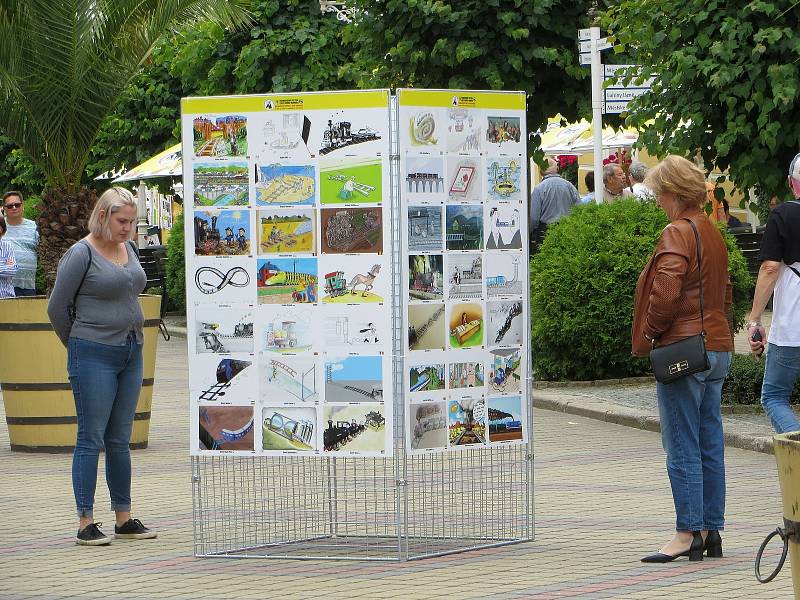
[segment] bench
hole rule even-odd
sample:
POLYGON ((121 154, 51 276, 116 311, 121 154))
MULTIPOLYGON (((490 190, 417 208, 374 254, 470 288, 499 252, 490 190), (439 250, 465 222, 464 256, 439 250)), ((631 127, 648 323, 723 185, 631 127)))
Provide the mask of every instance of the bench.
POLYGON ((161 303, 159 329, 166 342, 170 340, 170 334, 163 319, 166 313, 167 299, 166 272, 166 263, 167 259, 166 246, 161 246, 148 246, 139 249, 139 257, 140 263, 145 272, 147 279, 146 289, 157 287, 161 288, 161 303))

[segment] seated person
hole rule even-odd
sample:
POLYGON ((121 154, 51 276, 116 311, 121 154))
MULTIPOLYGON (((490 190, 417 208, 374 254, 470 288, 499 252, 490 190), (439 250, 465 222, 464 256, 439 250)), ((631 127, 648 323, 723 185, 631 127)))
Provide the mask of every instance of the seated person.
POLYGON ((579 203, 583 205, 589 204, 594 202, 595 193, 594 178, 594 171, 590 171, 586 173, 584 180, 588 191, 588 193, 580 199, 579 203))

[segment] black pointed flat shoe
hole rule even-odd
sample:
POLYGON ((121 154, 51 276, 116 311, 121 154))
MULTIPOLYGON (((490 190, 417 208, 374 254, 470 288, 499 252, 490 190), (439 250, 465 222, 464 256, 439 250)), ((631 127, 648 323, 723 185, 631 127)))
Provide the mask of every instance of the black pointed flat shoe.
POLYGON ((693 538, 690 548, 685 551, 675 555, 664 554, 659 552, 642 558, 640 562, 647 563, 659 563, 659 564, 671 562, 680 557, 688 556, 690 561, 703 561, 704 543, 700 532, 693 532, 693 538))

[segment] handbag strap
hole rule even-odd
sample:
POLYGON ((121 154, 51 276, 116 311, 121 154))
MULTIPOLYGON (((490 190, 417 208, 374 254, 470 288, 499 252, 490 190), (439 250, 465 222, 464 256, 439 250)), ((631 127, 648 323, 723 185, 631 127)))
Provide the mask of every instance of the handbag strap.
POLYGON ((706 334, 704 327, 704 299, 701 263, 701 243, 698 231, 693 221, 687 217, 683 219, 689 222, 693 230, 696 241, 696 251, 698 266, 700 293, 700 305, 701 327, 701 333, 704 337, 706 334))

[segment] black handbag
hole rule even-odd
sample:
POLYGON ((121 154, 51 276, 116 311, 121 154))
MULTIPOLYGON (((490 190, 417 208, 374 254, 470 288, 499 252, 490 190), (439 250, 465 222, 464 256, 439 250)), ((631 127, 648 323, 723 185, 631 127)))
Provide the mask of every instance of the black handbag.
POLYGON ((708 370, 710 365, 706 351, 705 344, 703 289, 701 265, 701 244, 699 234, 695 225, 690 219, 683 219, 689 222, 692 227, 696 240, 697 260, 700 273, 700 302, 701 332, 697 334, 674 343, 656 347, 653 339, 653 348, 650 353, 650 359, 655 378, 659 383, 668 384, 688 375, 708 370))

